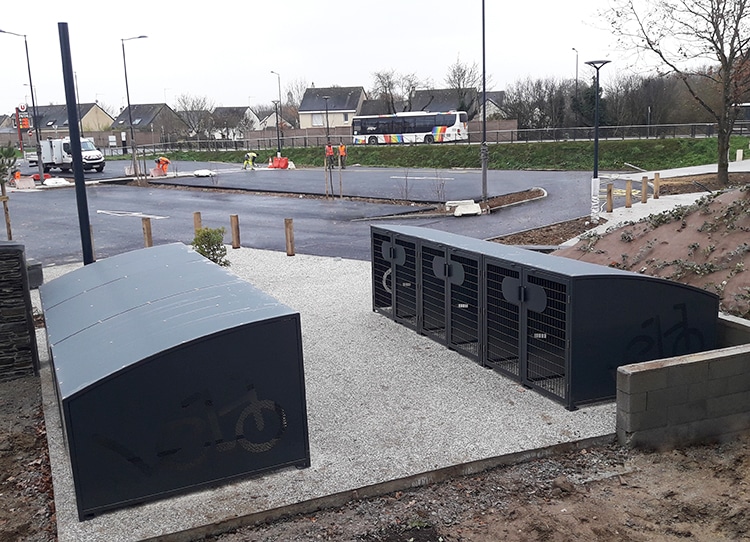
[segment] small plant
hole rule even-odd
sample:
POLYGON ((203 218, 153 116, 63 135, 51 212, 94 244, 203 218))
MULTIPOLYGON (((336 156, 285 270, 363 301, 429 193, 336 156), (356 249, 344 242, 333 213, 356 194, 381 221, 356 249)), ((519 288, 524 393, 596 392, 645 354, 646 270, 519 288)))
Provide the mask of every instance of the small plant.
POLYGON ((214 229, 205 227, 197 230, 192 245, 195 251, 217 264, 223 267, 227 267, 231 264, 226 258, 227 250, 223 242, 223 238, 225 231, 224 227, 214 229))

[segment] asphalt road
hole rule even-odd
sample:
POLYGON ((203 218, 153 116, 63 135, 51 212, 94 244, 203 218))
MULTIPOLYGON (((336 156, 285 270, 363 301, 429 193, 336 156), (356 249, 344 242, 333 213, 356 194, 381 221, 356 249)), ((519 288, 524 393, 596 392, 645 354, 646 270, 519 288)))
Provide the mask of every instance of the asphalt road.
MULTIPOLYGON (((88 214, 93 233, 95 257, 101 258, 144 247, 141 217, 151 216, 154 245, 177 241, 190 244, 193 238, 193 212, 200 211, 204 227, 226 227, 225 243, 230 243, 230 215, 236 214, 239 218, 242 246, 285 251, 284 218, 294 218, 295 252, 367 260, 370 256, 369 224, 391 223, 424 226, 483 239, 516 232, 587 215, 589 211, 590 172, 489 171, 488 176, 488 195, 493 196, 539 187, 547 191, 547 198, 506 208, 492 214, 478 217, 379 218, 420 208, 347 199, 354 196, 387 200, 407 197, 413 201, 434 201, 438 199, 481 199, 481 173, 477 170, 441 170, 350 167, 341 172, 341 186, 337 169, 332 176, 334 192, 338 195, 340 185, 346 198, 295 197, 288 194, 324 194, 327 184, 324 169, 270 170, 243 171, 239 164, 177 162, 169 170, 188 175, 159 181, 182 185, 180 189, 155 185, 143 188, 105 182, 123 174, 128 161, 109 161, 103 173, 85 173, 88 214), (210 177, 195 177, 190 173, 206 168, 217 174, 210 177), (226 190, 210 191, 201 188, 221 188, 226 190)), ((82 260, 81 236, 74 186, 12 192, 9 205, 14 241, 24 243, 27 257, 44 265, 68 263, 82 260)))

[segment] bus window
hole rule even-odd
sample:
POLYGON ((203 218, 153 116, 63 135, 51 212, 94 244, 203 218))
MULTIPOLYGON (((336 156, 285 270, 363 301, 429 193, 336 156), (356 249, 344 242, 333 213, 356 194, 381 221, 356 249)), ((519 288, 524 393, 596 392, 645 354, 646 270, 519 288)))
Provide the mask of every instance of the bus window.
POLYGON ((469 122, 468 121, 468 117, 467 113, 463 112, 462 111, 459 115, 460 122, 465 123, 469 122))
POLYGON ((456 114, 438 114, 435 123, 436 126, 453 126, 456 121, 456 114))

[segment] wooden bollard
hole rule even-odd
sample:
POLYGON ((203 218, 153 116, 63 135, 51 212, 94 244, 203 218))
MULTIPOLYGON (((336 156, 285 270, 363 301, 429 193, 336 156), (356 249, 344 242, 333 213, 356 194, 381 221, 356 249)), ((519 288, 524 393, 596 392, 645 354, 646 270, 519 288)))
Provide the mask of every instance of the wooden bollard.
POLYGON ((284 221, 285 226, 286 248, 286 252, 287 256, 295 256, 294 243, 293 220, 292 218, 285 218, 284 221))
POLYGON ((626 193, 625 198, 626 196, 625 207, 627 208, 631 208, 632 206, 632 180, 627 180, 626 183, 626 193))
POLYGON ((641 203, 647 203, 648 191, 648 179, 647 175, 642 177, 641 199, 641 203))
POLYGON ((230 215, 230 219, 232 239, 232 248, 237 249, 241 247, 240 240, 240 235, 239 222, 238 215, 230 215))
POLYGON ((145 216, 142 220, 142 226, 144 238, 144 247, 153 247, 153 242, 151 224, 151 219, 145 216))
POLYGON ((613 212, 613 183, 608 183, 607 185, 606 208, 606 212, 611 213, 613 212))
POLYGON ((194 230, 196 233, 202 228, 202 224, 201 213, 199 212, 194 212, 193 216, 194 226, 194 230))
POLYGON ((660 185, 660 173, 656 172, 654 175, 653 196, 654 199, 659 199, 660 185))

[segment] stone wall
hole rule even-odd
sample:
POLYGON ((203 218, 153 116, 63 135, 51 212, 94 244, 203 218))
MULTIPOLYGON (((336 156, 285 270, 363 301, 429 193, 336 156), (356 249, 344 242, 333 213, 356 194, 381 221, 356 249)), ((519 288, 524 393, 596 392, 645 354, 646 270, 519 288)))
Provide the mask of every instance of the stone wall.
POLYGON ((750 327, 746 320, 722 316, 719 321, 719 349, 688 355, 623 366, 619 367, 617 377, 617 417, 616 428, 619 443, 633 447, 667 449, 696 443, 726 439, 750 429, 750 327))
POLYGON ((0 242, 0 380, 7 381, 21 376, 38 373, 39 363, 33 319, 24 249, 23 245, 10 242, 0 242))

